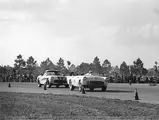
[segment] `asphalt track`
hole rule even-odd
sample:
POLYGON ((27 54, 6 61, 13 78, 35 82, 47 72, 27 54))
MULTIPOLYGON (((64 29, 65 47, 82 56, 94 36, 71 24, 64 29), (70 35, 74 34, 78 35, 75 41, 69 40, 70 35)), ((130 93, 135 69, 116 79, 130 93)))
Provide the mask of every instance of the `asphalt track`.
POLYGON ((124 100, 134 100, 134 94, 136 87, 138 91, 138 95, 140 99, 139 101, 142 102, 146 102, 159 104, 159 85, 153 86, 148 85, 150 84, 131 84, 133 85, 126 84, 110 83, 109 82, 108 87, 106 92, 102 92, 101 89, 96 89, 92 92, 89 91, 89 89, 85 89, 86 93, 87 94, 81 94, 76 87, 74 91, 70 91, 69 88, 65 88, 64 86, 59 86, 61 87, 57 88, 54 86, 50 87, 52 88, 48 88, 45 91, 43 85, 40 89, 37 85, 37 83, 20 83, 12 82, 11 84, 11 88, 8 88, 8 83, 4 82, 0 82, 0 92, 12 92, 37 93, 43 93, 50 94, 48 93, 57 94, 68 94, 79 95, 92 96, 99 97, 112 98, 124 100))

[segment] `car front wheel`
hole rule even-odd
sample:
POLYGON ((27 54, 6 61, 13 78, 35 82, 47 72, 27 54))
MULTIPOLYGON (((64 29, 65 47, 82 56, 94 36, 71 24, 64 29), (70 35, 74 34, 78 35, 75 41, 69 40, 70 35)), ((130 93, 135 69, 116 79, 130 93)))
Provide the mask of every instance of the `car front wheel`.
POLYGON ((46 87, 49 88, 51 88, 51 84, 47 83, 46 87))

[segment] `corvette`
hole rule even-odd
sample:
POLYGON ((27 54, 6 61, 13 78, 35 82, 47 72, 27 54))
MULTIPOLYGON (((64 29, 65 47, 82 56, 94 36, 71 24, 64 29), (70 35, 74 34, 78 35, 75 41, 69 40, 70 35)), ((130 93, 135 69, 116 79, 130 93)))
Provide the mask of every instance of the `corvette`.
POLYGON ((55 85, 58 89, 59 86, 64 85, 67 89, 69 87, 67 83, 67 80, 65 76, 61 74, 62 73, 58 70, 46 70, 44 74, 43 75, 39 75, 37 78, 38 87, 40 87, 45 84, 47 85, 45 86, 49 88, 53 85, 55 85))
POLYGON ((86 75, 72 76, 67 76, 67 82, 69 85, 70 90, 74 90, 75 87, 78 87, 80 91, 80 88, 79 88, 81 84, 84 88, 89 88, 90 90, 91 91, 92 91, 96 88, 101 88, 102 91, 106 91, 108 82, 109 81, 105 78, 107 77, 103 77, 93 74, 84 74, 86 75))

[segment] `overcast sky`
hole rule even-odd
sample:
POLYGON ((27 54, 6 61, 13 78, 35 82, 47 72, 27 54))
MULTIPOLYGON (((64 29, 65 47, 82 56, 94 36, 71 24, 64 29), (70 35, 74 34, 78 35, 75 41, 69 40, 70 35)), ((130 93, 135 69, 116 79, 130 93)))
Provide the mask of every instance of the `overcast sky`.
POLYGON ((0 56, 1 54, 0 65, 9 65, 13 66, 14 60, 18 54, 22 54, 23 58, 26 59, 30 56, 33 56, 39 63, 49 57, 55 64, 61 56, 66 61, 70 60, 73 64, 78 65, 82 62, 93 62, 94 57, 98 56, 102 65, 104 59, 108 59, 113 65, 119 65, 124 61, 128 64, 133 64, 133 61, 140 57, 147 69, 153 66, 155 61, 159 61, 159 0, 0 0, 0 56))

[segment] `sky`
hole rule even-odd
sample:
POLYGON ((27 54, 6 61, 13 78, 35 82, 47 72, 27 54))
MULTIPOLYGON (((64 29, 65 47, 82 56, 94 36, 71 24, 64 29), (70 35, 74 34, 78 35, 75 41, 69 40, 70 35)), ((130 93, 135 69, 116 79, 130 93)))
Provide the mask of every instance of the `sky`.
POLYGON ((102 65, 102 63, 106 58, 111 62, 112 66, 119 65, 124 61, 130 66, 138 57, 143 61, 144 67, 149 68, 153 67, 155 61, 159 61, 159 15, 159 0, 0 0, 0 56, 1 54, 0 65, 13 65, 17 55, 21 54, 25 60, 32 55, 39 64, 49 57, 55 65, 61 56, 65 61, 70 61, 77 66, 83 62, 89 63, 93 62, 93 60, 97 55, 102 65))

